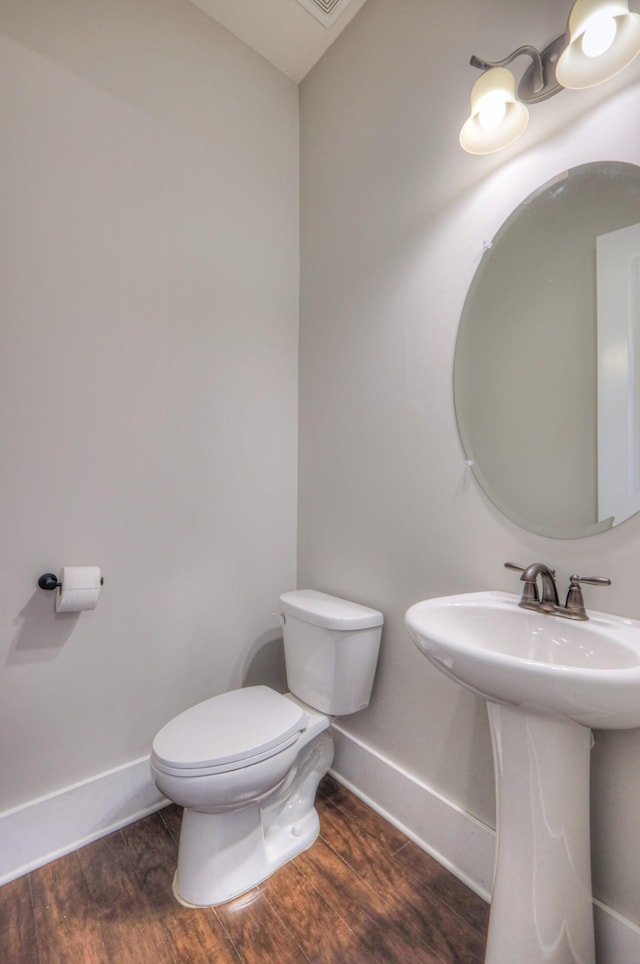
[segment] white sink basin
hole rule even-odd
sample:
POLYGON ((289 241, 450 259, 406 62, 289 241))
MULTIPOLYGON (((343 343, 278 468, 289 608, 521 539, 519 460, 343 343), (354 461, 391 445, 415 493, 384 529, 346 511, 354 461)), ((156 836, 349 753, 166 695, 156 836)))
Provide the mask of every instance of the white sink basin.
POLYGON ((597 612, 591 612, 589 621, 579 622, 551 615, 540 614, 517 607, 519 596, 501 592, 483 592, 436 598, 417 603, 406 612, 405 621, 411 638, 432 663, 455 680, 493 702, 512 704, 529 712, 567 718, 588 727, 614 729, 640 727, 640 622, 597 612))

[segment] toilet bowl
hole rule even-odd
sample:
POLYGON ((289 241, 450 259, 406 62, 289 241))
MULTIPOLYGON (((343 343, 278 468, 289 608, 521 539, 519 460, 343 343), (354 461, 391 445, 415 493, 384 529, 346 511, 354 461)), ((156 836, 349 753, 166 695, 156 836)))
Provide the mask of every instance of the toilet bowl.
POLYGON ((168 722, 154 737, 150 769, 160 792, 184 809, 173 895, 185 906, 210 906, 228 901, 251 889, 314 842, 320 830, 314 803, 318 784, 332 765, 333 745, 329 732, 332 715, 355 712, 368 704, 377 661, 383 617, 378 611, 314 591, 296 591, 281 595, 285 659, 290 693, 283 695, 261 685, 226 692, 198 704, 168 722))

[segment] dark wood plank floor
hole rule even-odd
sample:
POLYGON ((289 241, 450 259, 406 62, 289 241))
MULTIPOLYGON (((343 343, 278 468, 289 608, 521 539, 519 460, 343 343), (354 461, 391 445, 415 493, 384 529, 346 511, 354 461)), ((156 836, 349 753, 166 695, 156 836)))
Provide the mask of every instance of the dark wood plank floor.
POLYGON ((170 889, 176 861, 181 811, 173 806, 112 834, 0 888, 0 958, 4 964, 167 964, 174 962, 229 964, 359 964, 363 962, 461 962, 479 964, 483 959, 489 907, 447 871, 330 777, 322 783, 318 804, 322 834, 312 848, 295 859, 247 896, 214 909, 187 910, 175 902, 170 889))

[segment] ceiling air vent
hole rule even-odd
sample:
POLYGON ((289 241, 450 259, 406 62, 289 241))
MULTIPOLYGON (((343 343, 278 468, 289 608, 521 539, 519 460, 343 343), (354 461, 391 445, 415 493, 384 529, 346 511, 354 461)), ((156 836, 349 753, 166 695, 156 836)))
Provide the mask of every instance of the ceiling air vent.
POLYGON ((328 28, 333 24, 349 4, 352 0, 298 0, 299 3, 322 24, 328 28))

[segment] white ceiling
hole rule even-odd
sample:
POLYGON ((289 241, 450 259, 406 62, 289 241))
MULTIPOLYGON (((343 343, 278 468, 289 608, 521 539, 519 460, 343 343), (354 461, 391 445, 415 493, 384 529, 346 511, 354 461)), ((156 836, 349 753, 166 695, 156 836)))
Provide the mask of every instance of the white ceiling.
POLYGON ((367 0, 350 0, 335 22, 328 28, 321 23, 296 0, 190 0, 197 6, 295 81, 299 83, 367 0))

